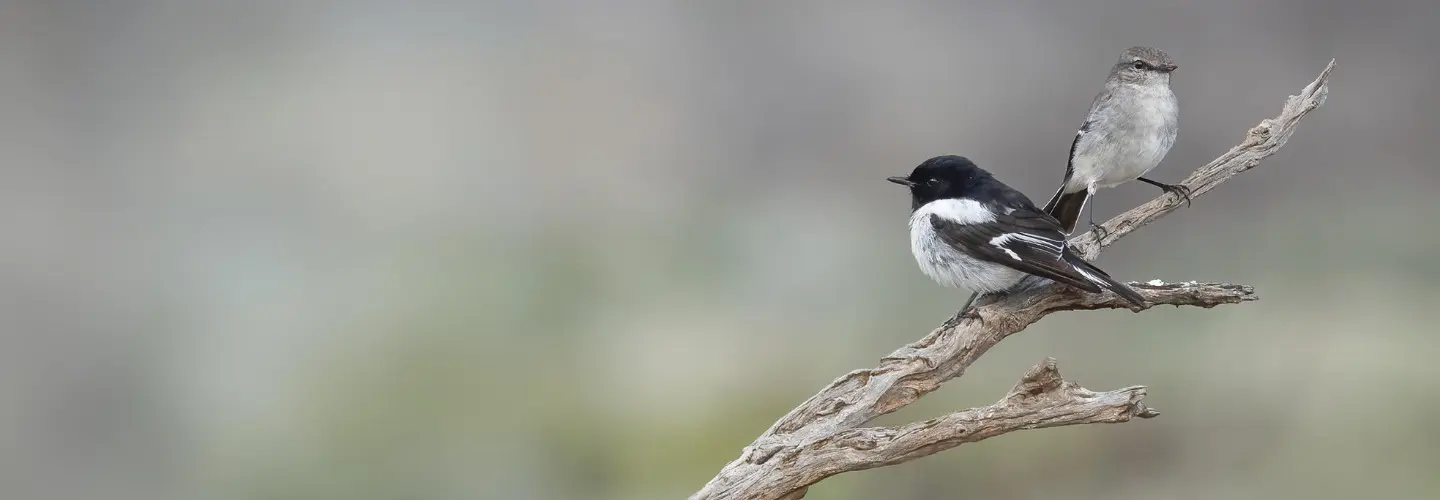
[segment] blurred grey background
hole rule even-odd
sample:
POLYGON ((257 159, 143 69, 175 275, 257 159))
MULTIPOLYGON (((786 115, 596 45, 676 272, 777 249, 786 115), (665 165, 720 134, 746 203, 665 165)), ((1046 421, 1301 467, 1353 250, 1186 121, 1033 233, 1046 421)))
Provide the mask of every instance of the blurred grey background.
MULTIPOLYGON (((813 499, 1088 499, 1435 498, 1440 495, 1439 371, 1436 167, 1440 5, 1431 0, 1021 1, 398 2, 354 1, 7 0, 0 7, 0 421, 0 495, 7 499, 669 499, 691 494, 780 415, 841 373, 868 365, 947 318, 967 294, 939 288, 917 272, 907 248, 907 195, 884 181, 939 153, 965 154, 1042 203, 1059 183, 1071 138, 1116 56, 1128 45, 1155 44, 1176 57, 1181 138, 1153 178, 1173 183, 1230 147, 1337 58, 1330 100, 1274 158, 1103 254, 1100 265, 1119 278, 1253 283, 1263 300, 1234 307, 1058 314, 1000 345, 963 378, 879 423, 896 424, 995 401, 1035 361, 1055 355, 1067 376, 1097 390, 1146 383, 1161 419, 1013 434, 895 467, 838 476, 811 489, 813 499)), ((1159 193, 1138 183, 1104 192, 1094 207, 1105 218, 1159 193)))

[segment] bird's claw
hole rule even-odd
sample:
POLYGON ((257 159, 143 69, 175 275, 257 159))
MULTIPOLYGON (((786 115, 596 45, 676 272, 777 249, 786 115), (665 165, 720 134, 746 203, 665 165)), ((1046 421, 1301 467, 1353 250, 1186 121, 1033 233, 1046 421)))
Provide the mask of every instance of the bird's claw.
POLYGON ((1192 191, 1189 187, 1178 184, 1161 184, 1160 187, 1164 192, 1168 194, 1172 193, 1177 194, 1185 201, 1187 208, 1191 206, 1191 199, 1190 195, 1192 191))
POLYGON ((1091 221, 1090 224, 1091 230, 1096 233, 1096 241, 1102 240, 1108 235, 1108 231, 1101 225, 1091 221))

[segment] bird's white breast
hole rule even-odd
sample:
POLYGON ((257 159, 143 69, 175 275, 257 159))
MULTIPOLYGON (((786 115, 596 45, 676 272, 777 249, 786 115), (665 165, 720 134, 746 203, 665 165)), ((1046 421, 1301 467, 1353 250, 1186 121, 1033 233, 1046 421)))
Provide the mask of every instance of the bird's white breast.
POLYGON ((980 223, 993 221, 994 217, 983 205, 972 200, 945 199, 933 201, 914 211, 909 221, 912 252, 922 272, 944 287, 964 288, 983 293, 999 292, 1009 289, 1025 276, 1022 272, 1005 266, 975 259, 955 249, 939 238, 930 219, 932 214, 958 223, 980 223))

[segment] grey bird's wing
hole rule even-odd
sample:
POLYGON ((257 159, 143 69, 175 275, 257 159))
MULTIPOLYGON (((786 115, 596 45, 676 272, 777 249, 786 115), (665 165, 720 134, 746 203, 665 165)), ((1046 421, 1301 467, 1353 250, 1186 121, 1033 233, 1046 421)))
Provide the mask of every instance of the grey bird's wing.
POLYGON ((1087 113, 1086 120, 1082 124, 1072 142, 1067 159, 1067 166, 1064 181, 1067 185, 1074 173, 1074 159, 1077 152, 1083 147, 1087 148, 1109 132, 1097 128, 1095 123, 1106 121, 1109 117, 1101 116, 1114 108, 1109 105, 1115 94, 1108 88, 1095 96, 1087 113))
POLYGON ((1045 206, 1044 211, 1060 221, 1062 230, 1068 233, 1074 230, 1080 215, 1090 196, 1090 191, 1083 189, 1067 192, 1072 177, 1075 173, 1074 158, 1080 149, 1094 144, 1098 137, 1106 133, 1097 129, 1095 123, 1105 118, 1098 115, 1109 109, 1108 105, 1114 94, 1107 89, 1096 96, 1093 101, 1086 120, 1079 129, 1072 142, 1067 159, 1067 166, 1061 185, 1055 194, 1045 206))
POLYGON ((931 214, 930 221, 937 236, 945 243, 981 260, 1006 266, 1030 274, 1042 277, 1093 293, 1100 293, 1100 287, 1088 278, 1069 261, 1065 238, 1058 221, 1045 213, 1030 209, 1012 208, 995 212, 995 220, 983 223, 962 224, 931 214))

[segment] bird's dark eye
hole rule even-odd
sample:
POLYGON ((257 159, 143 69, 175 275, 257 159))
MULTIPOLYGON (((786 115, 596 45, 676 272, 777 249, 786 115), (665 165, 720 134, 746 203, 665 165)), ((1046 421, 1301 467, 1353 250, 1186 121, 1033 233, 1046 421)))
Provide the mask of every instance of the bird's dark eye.
POLYGON ((1136 60, 1132 65, 1134 69, 1141 70, 1148 68, 1145 62, 1136 60))
POLYGON ((935 178, 931 178, 926 181, 926 185, 932 187, 937 186, 940 184, 940 180, 935 178))

